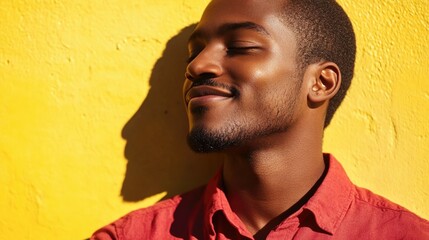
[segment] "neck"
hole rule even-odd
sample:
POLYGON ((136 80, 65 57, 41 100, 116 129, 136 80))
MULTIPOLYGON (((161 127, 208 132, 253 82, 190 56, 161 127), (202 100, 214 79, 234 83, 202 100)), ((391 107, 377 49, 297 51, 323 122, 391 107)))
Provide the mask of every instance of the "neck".
POLYGON ((322 175, 325 169, 322 150, 322 141, 323 129, 318 130, 316 137, 314 129, 308 129, 308 135, 301 129, 288 129, 287 132, 280 133, 262 138, 243 148, 231 150, 229 156, 224 165, 224 180, 227 197, 232 209, 238 216, 252 234, 256 234, 273 220, 281 216, 299 202, 314 185, 322 175))

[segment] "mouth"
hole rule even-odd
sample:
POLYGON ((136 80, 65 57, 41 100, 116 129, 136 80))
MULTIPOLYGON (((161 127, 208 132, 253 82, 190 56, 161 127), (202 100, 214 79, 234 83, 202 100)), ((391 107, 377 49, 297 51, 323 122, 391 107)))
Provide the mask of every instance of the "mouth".
POLYGON ((233 92, 227 89, 213 86, 203 85, 199 85, 201 86, 195 86, 191 88, 187 91, 185 96, 185 100, 187 104, 192 100, 207 98, 229 98, 234 96, 233 92))

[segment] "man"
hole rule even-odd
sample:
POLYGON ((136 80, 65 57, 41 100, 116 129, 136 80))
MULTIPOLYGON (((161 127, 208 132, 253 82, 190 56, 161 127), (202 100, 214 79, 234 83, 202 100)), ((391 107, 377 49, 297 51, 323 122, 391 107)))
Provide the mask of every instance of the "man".
POLYGON ((92 239, 429 239, 429 222, 377 195, 353 185, 336 159, 331 155, 322 153, 323 128, 329 123, 333 113, 344 97, 353 75, 355 52, 355 39, 350 21, 340 6, 333 0, 212 0, 189 40, 190 57, 183 89, 184 99, 189 121, 188 142, 192 149, 198 152, 222 151, 228 156, 218 174, 204 187, 159 203, 151 207, 133 212, 96 232, 92 239))

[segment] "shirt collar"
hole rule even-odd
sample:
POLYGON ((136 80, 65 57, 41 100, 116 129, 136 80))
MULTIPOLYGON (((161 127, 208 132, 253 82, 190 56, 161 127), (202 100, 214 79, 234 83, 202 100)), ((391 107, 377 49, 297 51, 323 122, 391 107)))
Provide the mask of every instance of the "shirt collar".
POLYGON ((229 223, 236 228, 239 233, 243 236, 247 236, 248 238, 252 238, 251 234, 246 230, 246 228, 239 218, 232 210, 228 202, 225 194, 223 190, 222 168, 220 168, 214 177, 210 181, 207 186, 206 190, 204 194, 204 226, 207 231, 209 235, 216 235, 214 226, 213 221, 214 215, 218 212, 222 212, 224 216, 229 223))
MULTIPOLYGON (((323 230, 331 234, 333 234, 340 224, 346 213, 351 203, 353 197, 352 195, 353 185, 347 176, 343 168, 333 155, 329 154, 324 154, 325 162, 327 164, 328 170, 322 183, 314 194, 304 206, 294 214, 284 221, 286 221, 291 218, 296 217, 300 218, 309 211, 314 215, 314 219, 317 225, 323 230)), ((252 237, 246 229, 244 225, 235 213, 231 209, 226 197, 222 189, 223 184, 222 175, 222 169, 220 169, 208 184, 204 194, 204 222, 205 228, 210 235, 215 235, 215 229, 212 220, 216 212, 222 211, 229 222, 234 227, 244 236, 252 237)))
POLYGON ((310 210, 313 214, 318 226, 332 235, 340 224, 344 217, 352 201, 353 185, 349 179, 340 163, 336 160, 334 156, 330 154, 324 154, 326 164, 328 164, 328 171, 322 183, 314 194, 302 208, 305 209, 310 210))

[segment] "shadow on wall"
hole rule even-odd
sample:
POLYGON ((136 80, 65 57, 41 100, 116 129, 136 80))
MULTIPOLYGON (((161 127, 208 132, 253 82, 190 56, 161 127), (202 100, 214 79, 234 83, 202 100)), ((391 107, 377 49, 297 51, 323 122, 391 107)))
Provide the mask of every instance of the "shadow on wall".
POLYGON ((187 121, 181 94, 187 55, 186 44, 188 38, 195 26, 195 24, 183 29, 175 36, 169 40, 161 58, 155 63, 150 80, 150 91, 140 107, 123 128, 122 137, 127 141, 124 154, 128 161, 124 180, 121 192, 123 199, 130 202, 142 200, 155 194, 167 191, 166 198, 191 189, 206 182, 214 173, 220 164, 221 155, 198 155, 190 151, 186 143, 187 121))

